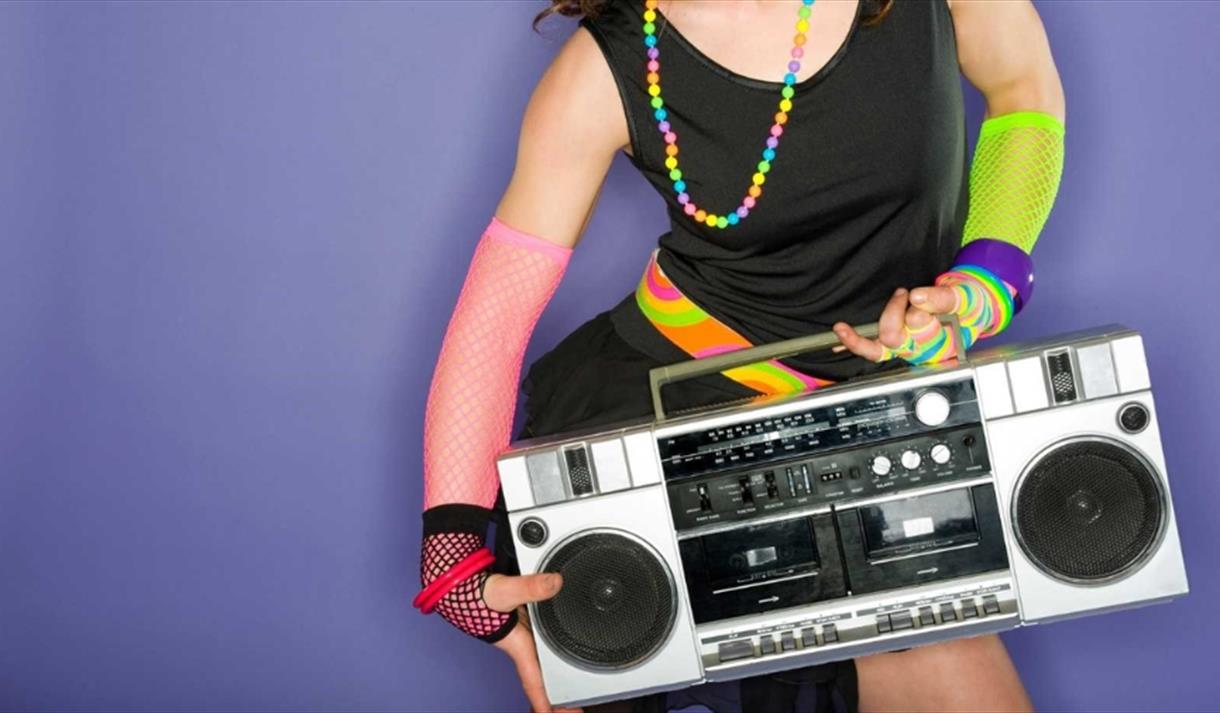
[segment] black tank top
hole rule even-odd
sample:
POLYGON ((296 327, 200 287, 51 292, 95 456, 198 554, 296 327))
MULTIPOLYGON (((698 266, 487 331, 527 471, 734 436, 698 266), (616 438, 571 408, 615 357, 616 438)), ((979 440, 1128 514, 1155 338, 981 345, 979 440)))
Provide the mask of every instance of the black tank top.
MULTIPOLYGON (((738 225, 723 230, 699 224, 683 213, 664 165, 665 143, 654 119, 647 89, 642 0, 610 0, 599 15, 579 22, 595 37, 613 73, 625 108, 632 152, 628 158, 663 196, 672 228, 659 238, 659 264, 676 286, 697 304, 756 344, 825 331, 838 319, 855 324, 875 321, 895 288, 927 285, 950 265, 959 246, 967 201, 964 113, 952 18, 944 0, 898 0, 878 26, 861 24, 870 0, 861 0, 850 32, 830 61, 813 76, 797 84, 794 105, 756 209, 738 225)), ((722 213, 737 206, 759 160, 783 84, 735 74, 703 54, 660 17, 656 29, 663 71, 666 110, 680 139, 683 176, 689 194, 702 207, 722 213)), ((611 311, 617 328, 631 345, 667 363, 689 358, 652 327, 629 296, 611 311)), ((814 376, 839 380, 902 364, 877 365, 850 354, 823 353, 797 356, 783 361, 814 376)))

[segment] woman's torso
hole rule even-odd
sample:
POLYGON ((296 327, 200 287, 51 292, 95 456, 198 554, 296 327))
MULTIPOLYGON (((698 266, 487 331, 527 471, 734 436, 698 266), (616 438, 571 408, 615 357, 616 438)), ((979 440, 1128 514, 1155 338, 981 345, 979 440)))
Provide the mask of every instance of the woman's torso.
MULTIPOLYGON (((898 0, 877 27, 860 23, 871 0, 861 0, 850 31, 826 65, 796 84, 790 115, 755 208, 738 225, 720 229, 697 223, 683 211, 665 163, 665 143, 649 103, 643 24, 643 0, 611 0, 596 18, 581 20, 599 44, 619 88, 630 134, 630 160, 664 199, 672 226, 659 240, 658 263, 676 286, 697 304, 756 344, 827 330, 834 321, 874 322, 894 288, 928 284, 949 266, 958 247, 966 205, 966 152, 963 104, 951 15, 943 0, 898 0)), ((765 82, 736 73, 705 55, 661 16, 655 22, 666 116, 679 138, 682 177, 692 201, 722 215, 739 205, 762 153, 779 102, 785 66, 776 67, 776 81, 765 82)), ((627 299, 615 309, 616 324, 631 343, 664 359, 683 356, 657 333, 627 299)), ((850 354, 808 354, 784 361, 813 375, 839 380, 882 368, 850 354)), ((793 25, 800 2, 791 0, 793 25)))

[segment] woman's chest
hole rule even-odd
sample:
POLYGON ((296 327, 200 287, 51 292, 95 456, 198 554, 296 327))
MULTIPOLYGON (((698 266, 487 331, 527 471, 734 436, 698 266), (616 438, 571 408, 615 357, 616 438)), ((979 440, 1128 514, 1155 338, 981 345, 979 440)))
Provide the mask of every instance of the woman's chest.
MULTIPOLYGON (((733 209, 756 181, 764 160, 766 171, 747 219, 725 231, 692 223, 689 227, 711 241, 725 246, 790 241, 880 207, 925 203, 941 213, 944 204, 956 200, 964 177, 965 157, 964 109, 956 58, 926 43, 885 52, 886 43, 860 42, 820 83, 795 93, 778 137, 774 129, 779 95, 727 86, 721 93, 676 85, 667 104, 671 124, 681 137, 682 181, 690 198, 710 212, 733 209)), ((675 212, 680 210, 672 188, 672 179, 665 165, 666 146, 660 137, 649 136, 637 161, 675 212)))

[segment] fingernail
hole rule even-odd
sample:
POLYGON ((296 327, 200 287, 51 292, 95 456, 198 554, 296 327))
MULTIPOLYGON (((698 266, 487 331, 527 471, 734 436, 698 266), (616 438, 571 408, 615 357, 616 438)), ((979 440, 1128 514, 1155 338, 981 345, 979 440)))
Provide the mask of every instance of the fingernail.
POLYGON ((927 298, 926 293, 919 291, 914 291, 911 296, 911 300, 913 303, 920 304, 926 302, 927 298))
POLYGON ((898 296, 902 295, 906 293, 906 289, 900 287, 895 291, 895 295, 898 296))
POLYGON ((558 590, 561 587, 562 581, 559 575, 552 574, 547 577, 546 584, 549 590, 553 592, 558 590))

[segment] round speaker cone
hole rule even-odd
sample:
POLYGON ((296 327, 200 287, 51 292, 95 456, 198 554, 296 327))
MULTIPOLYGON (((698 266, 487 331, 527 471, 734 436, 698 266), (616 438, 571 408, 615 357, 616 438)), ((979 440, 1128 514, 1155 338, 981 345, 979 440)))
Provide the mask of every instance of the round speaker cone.
POLYGON ((1165 509, 1158 477, 1142 457, 1118 443, 1095 440, 1078 440, 1055 447, 1045 453, 1021 479, 1014 503, 1014 521, 1021 548, 1043 571, 1062 580, 1081 582, 1108 580, 1122 575, 1141 564, 1160 536, 1165 509))
POLYGON ((672 627, 675 611, 674 586, 669 570, 653 550, 633 538, 609 532, 598 531, 572 539, 561 545, 548 559, 543 568, 546 572, 559 572, 563 577, 563 586, 557 595, 536 605, 537 626, 550 645, 562 655, 596 668, 621 668, 640 662, 656 651, 666 639, 672 627))

